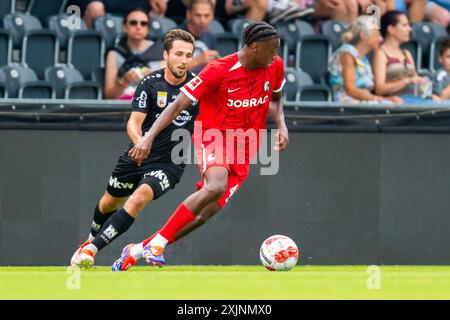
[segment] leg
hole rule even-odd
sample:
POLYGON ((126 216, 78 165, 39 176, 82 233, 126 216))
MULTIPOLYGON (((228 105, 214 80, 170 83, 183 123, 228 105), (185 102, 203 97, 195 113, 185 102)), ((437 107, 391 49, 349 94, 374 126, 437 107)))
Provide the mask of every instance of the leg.
POLYGON ((408 9, 408 13, 409 21, 411 24, 421 22, 423 21, 425 13, 425 8, 427 1, 428 0, 409 0, 407 1, 408 9))
POLYGON ((93 21, 94 19, 102 16, 105 15, 105 7, 102 1, 91 1, 87 6, 84 15, 84 20, 86 24, 89 29, 93 29, 93 21))
POLYGON ((140 212, 149 202, 153 200, 153 190, 148 184, 141 184, 133 193, 125 203, 123 208, 112 215, 106 222, 98 234, 92 242, 91 249, 95 255, 99 249, 100 250, 117 238, 122 234, 126 232, 135 220, 135 219, 140 212))
POLYGON ((213 202, 204 208, 196 218, 188 223, 185 227, 176 233, 173 238, 174 238, 175 242, 184 237, 196 229, 201 226, 217 213, 221 209, 217 202, 213 202))
POLYGON ((262 21, 266 13, 268 6, 269 1, 267 0, 244 0, 244 6, 248 7, 247 8, 245 12, 245 18, 249 20, 258 21, 262 21))
POLYGON ((435 3, 429 2, 426 6, 426 7, 425 15, 427 19, 428 20, 434 23, 439 24, 446 28, 449 26, 450 22, 450 13, 444 8, 440 6, 435 3))

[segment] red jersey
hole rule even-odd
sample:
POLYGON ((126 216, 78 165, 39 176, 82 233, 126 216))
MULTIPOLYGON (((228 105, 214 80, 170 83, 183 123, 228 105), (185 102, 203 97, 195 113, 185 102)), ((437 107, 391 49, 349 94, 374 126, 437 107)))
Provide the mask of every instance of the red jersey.
POLYGON ((196 120, 201 121, 204 128, 215 128, 220 130, 241 128, 245 130, 251 128, 258 130, 266 127, 269 105, 273 92, 280 92, 284 84, 284 62, 278 55, 272 64, 267 67, 250 70, 245 69, 238 61, 238 54, 236 53, 211 62, 193 79, 182 87, 181 91, 193 101, 201 99, 200 108, 200 113, 196 120))

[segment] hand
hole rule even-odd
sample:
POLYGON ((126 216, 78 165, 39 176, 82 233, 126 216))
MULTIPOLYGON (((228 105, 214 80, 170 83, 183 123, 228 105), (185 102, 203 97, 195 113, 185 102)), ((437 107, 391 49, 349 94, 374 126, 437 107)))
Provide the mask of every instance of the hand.
POLYGON ((403 104, 403 99, 399 98, 401 97, 395 96, 386 96, 388 97, 383 97, 384 100, 387 100, 393 102, 391 103, 399 104, 403 104))
POLYGON ((165 0, 149 0, 151 8, 150 17, 155 17, 159 16, 160 17, 164 16, 167 10, 167 1, 165 0))
POLYGON ((124 74, 123 78, 122 78, 126 85, 128 85, 132 83, 135 83, 140 81, 140 78, 138 74, 132 69, 130 69, 124 74))
POLYGON ((144 136, 140 138, 139 139, 135 146, 128 152, 128 156, 134 161, 137 162, 137 166, 141 166, 143 161, 147 158, 150 153, 152 145, 152 140, 145 136, 144 136))
POLYGON ((276 144, 274 148, 274 150, 279 151, 283 151, 287 148, 289 141, 288 130, 286 127, 282 127, 277 130, 276 137, 276 144))
POLYGON ((152 69, 151 69, 147 67, 143 67, 140 69, 140 73, 143 74, 141 75, 145 77, 146 76, 152 72, 152 69))
POLYGON ((204 65, 220 57, 220 55, 218 51, 214 50, 208 50, 203 52, 199 55, 199 59, 201 63, 201 65, 204 65))
POLYGON ((443 100, 442 98, 436 95, 432 95, 432 101, 437 102, 442 102, 443 100))

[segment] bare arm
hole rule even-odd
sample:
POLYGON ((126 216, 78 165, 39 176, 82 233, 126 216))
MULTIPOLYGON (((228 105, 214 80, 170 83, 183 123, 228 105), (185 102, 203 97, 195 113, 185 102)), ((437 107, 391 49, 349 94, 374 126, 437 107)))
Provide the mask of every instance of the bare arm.
POLYGON ((370 100, 379 100, 378 96, 373 95, 369 92, 356 87, 355 64, 354 58, 348 53, 343 53, 340 57, 342 67, 344 88, 346 94, 352 98, 365 101, 370 100))
POLYGON ((169 126, 172 121, 185 109, 192 104, 192 100, 190 99, 184 94, 181 91, 180 93, 174 102, 167 107, 165 109, 160 115, 149 130, 128 153, 131 159, 135 161, 140 165, 148 156, 151 150, 151 146, 154 139, 162 130, 169 126))
POLYGON ((441 93, 440 99, 441 98, 445 100, 450 99, 450 85, 448 85, 441 93))
POLYGON ((282 101, 281 96, 281 92, 274 92, 269 106, 269 112, 270 116, 278 129, 276 136, 276 144, 275 149, 278 151, 283 151, 287 148, 289 140, 288 131, 285 121, 282 101))
POLYGON ((129 137, 133 143, 133 144, 137 144, 139 139, 142 137, 142 123, 143 123, 146 116, 146 114, 141 112, 132 112, 129 119, 127 123, 127 132, 129 137))

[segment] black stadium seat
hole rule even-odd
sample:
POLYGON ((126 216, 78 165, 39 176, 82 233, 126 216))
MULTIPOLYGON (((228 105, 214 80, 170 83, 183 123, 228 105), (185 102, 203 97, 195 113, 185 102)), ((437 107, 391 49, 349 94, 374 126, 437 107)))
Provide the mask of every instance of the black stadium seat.
POLYGON ((40 81, 35 82, 31 82, 21 85, 19 92, 18 98, 23 99, 51 99, 55 98, 55 91, 51 84, 46 82, 40 81))
POLYGON ((14 48, 19 48, 22 43, 22 39, 25 33, 25 32, 33 30, 41 30, 42 26, 40 22, 37 18, 27 14, 13 13, 15 14, 10 14, 4 17, 3 21, 5 29, 9 31, 12 39, 14 48))
POLYGON ((321 35, 311 35, 302 37, 297 46, 296 55, 296 67, 305 71, 310 75, 315 83, 320 83, 324 84, 326 76, 328 64, 328 60, 331 54, 332 50, 328 37, 321 35))
POLYGON ((419 41, 411 39, 410 41, 401 45, 401 48, 404 49, 408 50, 411 54, 413 58, 417 70, 421 70, 422 68, 422 48, 419 41))
POLYGON ((105 42, 105 46, 106 52, 114 47, 116 40, 121 34, 121 30, 122 26, 117 19, 115 19, 111 14, 106 14, 105 16, 99 17, 95 19, 93 24, 95 30, 101 33, 103 38, 105 42))
POLYGON ((435 40, 439 38, 448 36, 447 32, 445 28, 437 24, 430 22, 422 22, 420 23, 416 23, 412 25, 412 34, 411 39, 415 40, 419 42, 422 50, 423 62, 426 65, 422 65, 422 68, 427 69, 430 67, 428 64, 431 59, 430 53, 432 44, 435 40))
POLYGON ((56 64, 57 63, 58 47, 58 43, 56 33, 50 30, 34 30, 26 33, 23 40, 22 51, 22 63, 26 65, 35 71, 39 79, 44 79, 45 73, 44 75, 45 69, 56 64))
POLYGON ((18 98, 20 88, 29 83, 33 83, 36 84, 40 83, 34 71, 31 69, 19 64, 12 63, 7 66, 0 68, 0 82, 4 83, 6 87, 10 98, 18 98))
POLYGON ((82 19, 78 17, 70 16, 66 14, 61 14, 49 17, 48 21, 49 29, 54 31, 57 35, 59 43, 61 49, 66 50, 68 45, 68 41, 71 34, 78 31, 83 30, 87 30, 87 27, 82 19))
POLYGON ((149 21, 149 29, 150 35, 158 38, 162 38, 166 32, 172 29, 176 28, 177 25, 176 22, 169 18, 163 17, 152 17, 149 21))
POLYGON ((44 0, 31 0, 28 6, 27 13, 32 15, 38 18, 43 26, 48 26, 48 17, 56 15, 63 13, 66 6, 68 0, 50 0, 52 1, 44 0))
POLYGON ((217 34, 215 35, 216 45, 216 49, 220 54, 221 57, 223 57, 233 53, 239 50, 240 44, 239 38, 236 35, 232 33, 226 32, 227 33, 217 34))
POLYGON ((11 59, 12 42, 8 32, 6 30, 0 29, 0 68, 10 63, 11 59))
POLYGON ((348 22, 333 20, 326 20, 328 21, 323 21, 320 25, 320 30, 322 35, 328 36, 330 40, 333 50, 337 49, 342 43, 342 35, 347 28, 348 28, 349 24, 348 22))
POLYGON ((104 62, 104 42, 100 33, 96 31, 76 31, 70 35, 68 46, 68 64, 79 70, 85 80, 92 80, 92 71, 99 67, 102 67, 104 62))
POLYGON ((83 82, 68 84, 65 90, 65 99, 89 99, 96 100, 101 99, 102 95, 102 90, 95 82, 85 81, 83 82))
POLYGON ((80 72, 72 67, 65 65, 59 65, 47 68, 45 72, 45 80, 52 84, 55 89, 56 93, 56 99, 63 99, 65 94, 66 87, 70 84, 76 83, 80 83, 84 81, 82 76, 80 72))

